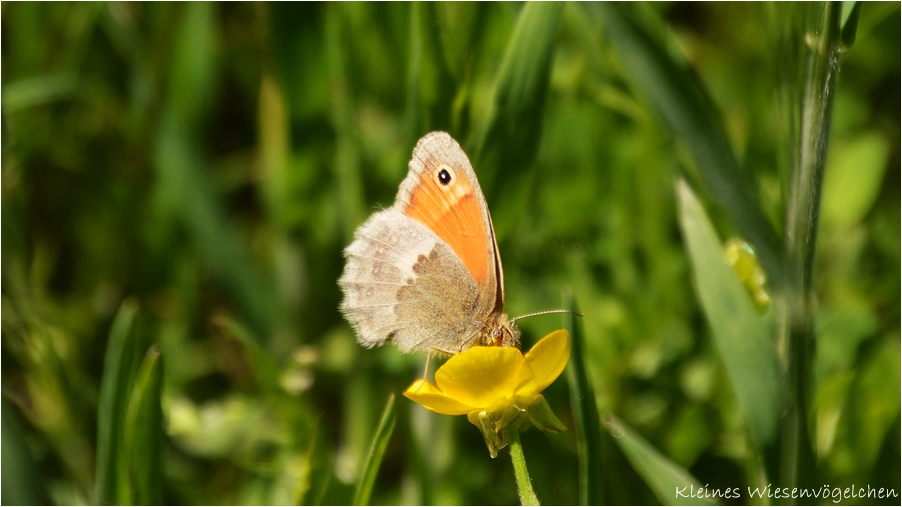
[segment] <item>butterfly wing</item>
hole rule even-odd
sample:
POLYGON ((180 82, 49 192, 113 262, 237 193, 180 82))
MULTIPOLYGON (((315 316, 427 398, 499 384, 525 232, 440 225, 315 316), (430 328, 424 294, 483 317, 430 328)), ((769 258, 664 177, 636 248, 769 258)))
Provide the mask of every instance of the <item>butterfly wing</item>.
POLYGON ((360 343, 371 348, 390 340, 403 352, 434 349, 457 352, 460 338, 475 334, 481 326, 480 320, 474 318, 472 305, 477 299, 478 287, 452 249, 424 225, 392 208, 375 214, 357 230, 354 241, 346 250, 347 264, 339 283, 345 296, 340 309, 356 331, 360 343))
POLYGON ((425 225, 450 247, 461 261, 479 288, 478 300, 474 308, 481 318, 488 317, 495 309, 500 312, 503 305, 503 288, 501 266, 488 207, 474 171, 466 155, 457 142, 444 132, 432 132, 421 139, 414 149, 407 176, 400 187, 394 206, 404 214, 425 225))

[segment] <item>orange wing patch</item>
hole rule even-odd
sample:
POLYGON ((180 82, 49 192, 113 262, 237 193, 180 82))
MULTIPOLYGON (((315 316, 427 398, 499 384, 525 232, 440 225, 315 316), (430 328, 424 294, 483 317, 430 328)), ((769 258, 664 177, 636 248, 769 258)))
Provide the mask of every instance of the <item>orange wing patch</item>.
POLYGON ((424 224, 451 247, 480 287, 484 287, 488 282, 489 275, 493 265, 489 250, 489 235, 486 229, 484 217, 471 183, 462 169, 453 167, 454 179, 447 185, 440 185, 435 179, 436 165, 432 159, 426 162, 419 184, 410 195, 410 204, 402 211, 408 216, 424 224))

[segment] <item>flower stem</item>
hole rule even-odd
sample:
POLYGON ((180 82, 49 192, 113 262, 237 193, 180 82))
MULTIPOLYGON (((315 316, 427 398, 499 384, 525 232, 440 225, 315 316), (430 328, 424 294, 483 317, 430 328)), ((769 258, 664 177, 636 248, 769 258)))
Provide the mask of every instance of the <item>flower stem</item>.
POLYGON ((540 505, 537 497, 532 487, 519 435, 518 429, 512 424, 506 429, 507 437, 510 447, 510 452, 512 459, 516 481, 518 486, 518 490, 522 505, 536 506, 540 505))

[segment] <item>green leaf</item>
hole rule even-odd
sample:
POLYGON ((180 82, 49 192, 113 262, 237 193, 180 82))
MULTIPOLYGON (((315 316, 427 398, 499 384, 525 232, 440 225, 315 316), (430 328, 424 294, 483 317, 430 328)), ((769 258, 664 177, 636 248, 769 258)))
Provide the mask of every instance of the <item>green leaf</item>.
POLYGON ((761 446, 770 443, 776 434, 777 425, 786 398, 787 388, 781 375, 775 347, 770 338, 772 334, 769 322, 758 314, 753 303, 736 274, 727 263, 722 245, 701 204, 684 180, 677 180, 676 189, 679 199, 680 222, 695 275, 696 289, 712 331, 715 342, 753 438, 761 446))
POLYGON ((377 474, 380 466, 388 443, 394 429, 396 419, 395 400, 394 394, 390 394, 379 424, 371 444, 369 452, 354 495, 353 505, 368 505, 377 474))
POLYGON ((746 240, 754 246, 769 277, 778 287, 782 282, 782 264, 780 260, 778 238, 756 199, 755 185, 749 174, 742 169, 733 152, 719 111, 702 84, 698 82, 689 68, 674 61, 663 46, 625 12, 627 8, 618 2, 585 4, 602 18, 621 54, 623 64, 657 109, 663 121, 686 146, 696 162, 701 180, 722 209, 726 211, 741 230, 746 240))
POLYGON ((147 352, 139 370, 127 409, 124 432, 125 454, 127 460, 131 493, 130 503, 138 505, 161 505, 162 497, 164 430, 161 397, 163 381, 163 370, 160 347, 154 344, 147 352))
POLYGON ((599 505, 602 499, 601 480, 601 444, 600 439, 601 431, 594 390, 588 379, 584 361, 585 353, 583 326, 576 323, 574 318, 577 311, 577 304, 570 294, 565 299, 565 306, 572 311, 565 315, 564 327, 569 330, 571 337, 571 356, 567 368, 567 375, 576 433, 579 468, 580 505, 599 505))
POLYGON ((136 363, 135 358, 136 342, 133 331, 138 306, 133 300, 126 300, 121 306, 114 320, 111 330, 105 358, 98 408, 97 459, 95 491, 95 503, 102 505, 128 503, 128 493, 124 470, 124 460, 121 447, 123 439, 123 419, 130 392, 129 383, 134 374, 136 363))
POLYGON ((718 503, 714 495, 719 495, 725 498, 737 498, 733 494, 736 488, 723 490, 709 491, 701 487, 699 481, 686 470, 660 453, 637 433, 615 416, 610 414, 605 417, 605 425, 619 447, 633 467, 664 505, 714 505, 718 503))

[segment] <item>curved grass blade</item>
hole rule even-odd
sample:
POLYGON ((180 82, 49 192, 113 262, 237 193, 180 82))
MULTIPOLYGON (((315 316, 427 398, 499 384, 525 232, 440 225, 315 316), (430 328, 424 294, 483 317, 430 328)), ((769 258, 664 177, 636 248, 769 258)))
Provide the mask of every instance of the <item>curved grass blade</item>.
POLYGON ((572 312, 564 315, 564 326, 571 334, 571 356, 567 368, 567 376, 570 389, 571 404, 574 416, 577 441, 579 472, 579 497, 580 505, 600 505, 602 500, 601 447, 600 435, 601 431, 594 391, 588 379, 584 361, 584 339, 583 326, 575 322, 574 315, 577 311, 577 305, 571 294, 566 294, 564 306, 572 312))
POLYGON ((586 3, 587 8, 599 15, 609 30, 622 55, 622 62, 656 107, 663 120, 676 135, 682 139, 696 161, 701 179, 721 208, 728 212, 734 223, 738 225, 747 241, 753 244, 770 279, 778 286, 782 285, 782 267, 779 240, 755 198, 755 185, 747 173, 741 169, 728 140, 720 113, 705 89, 688 70, 674 61, 660 44, 625 12, 625 7, 618 2, 586 3))
POLYGON ((121 306, 112 325, 104 362, 104 368, 98 404, 97 457, 95 491, 95 502, 100 505, 108 505, 128 503, 128 497, 123 456, 121 447, 123 439, 123 419, 128 400, 130 379, 134 377, 136 341, 133 332, 138 306, 133 300, 126 300, 121 306))
MULTIPOLYGON (((502 152, 496 154, 506 167, 514 167, 519 172, 531 163, 537 150, 541 127, 541 119, 551 74, 556 36, 564 4, 555 2, 529 2, 524 5, 517 20, 510 42, 504 55, 495 85, 492 107, 489 118, 477 140, 474 160, 484 160, 483 151, 489 146, 502 152)), ((497 164, 478 164, 482 171, 492 170, 497 164)))
POLYGON ((395 397, 392 393, 388 399, 378 427, 372 441, 370 449, 356 489, 352 505, 368 505, 377 474, 386 448, 393 431, 396 420, 395 397))
POLYGON ((713 492, 702 489, 699 481, 686 470, 660 453, 638 434, 614 415, 609 414, 605 418, 605 426, 634 469, 645 481, 663 505, 714 505, 718 503, 714 495, 728 495, 732 496, 733 490, 713 492))
POLYGON ((787 387, 781 375, 775 346, 770 339, 772 326, 758 314, 751 299, 734 272, 727 263, 722 245, 701 204, 684 180, 678 180, 676 186, 679 202, 680 222, 695 276, 696 290, 712 330, 715 343, 754 440, 763 447, 773 441, 787 394, 787 387))
POLYGON ((163 369, 161 351, 158 345, 153 345, 147 352, 139 369, 126 414, 124 431, 125 453, 127 459, 131 494, 130 503, 138 505, 162 505, 162 493, 164 431, 161 398, 163 379, 163 369))

